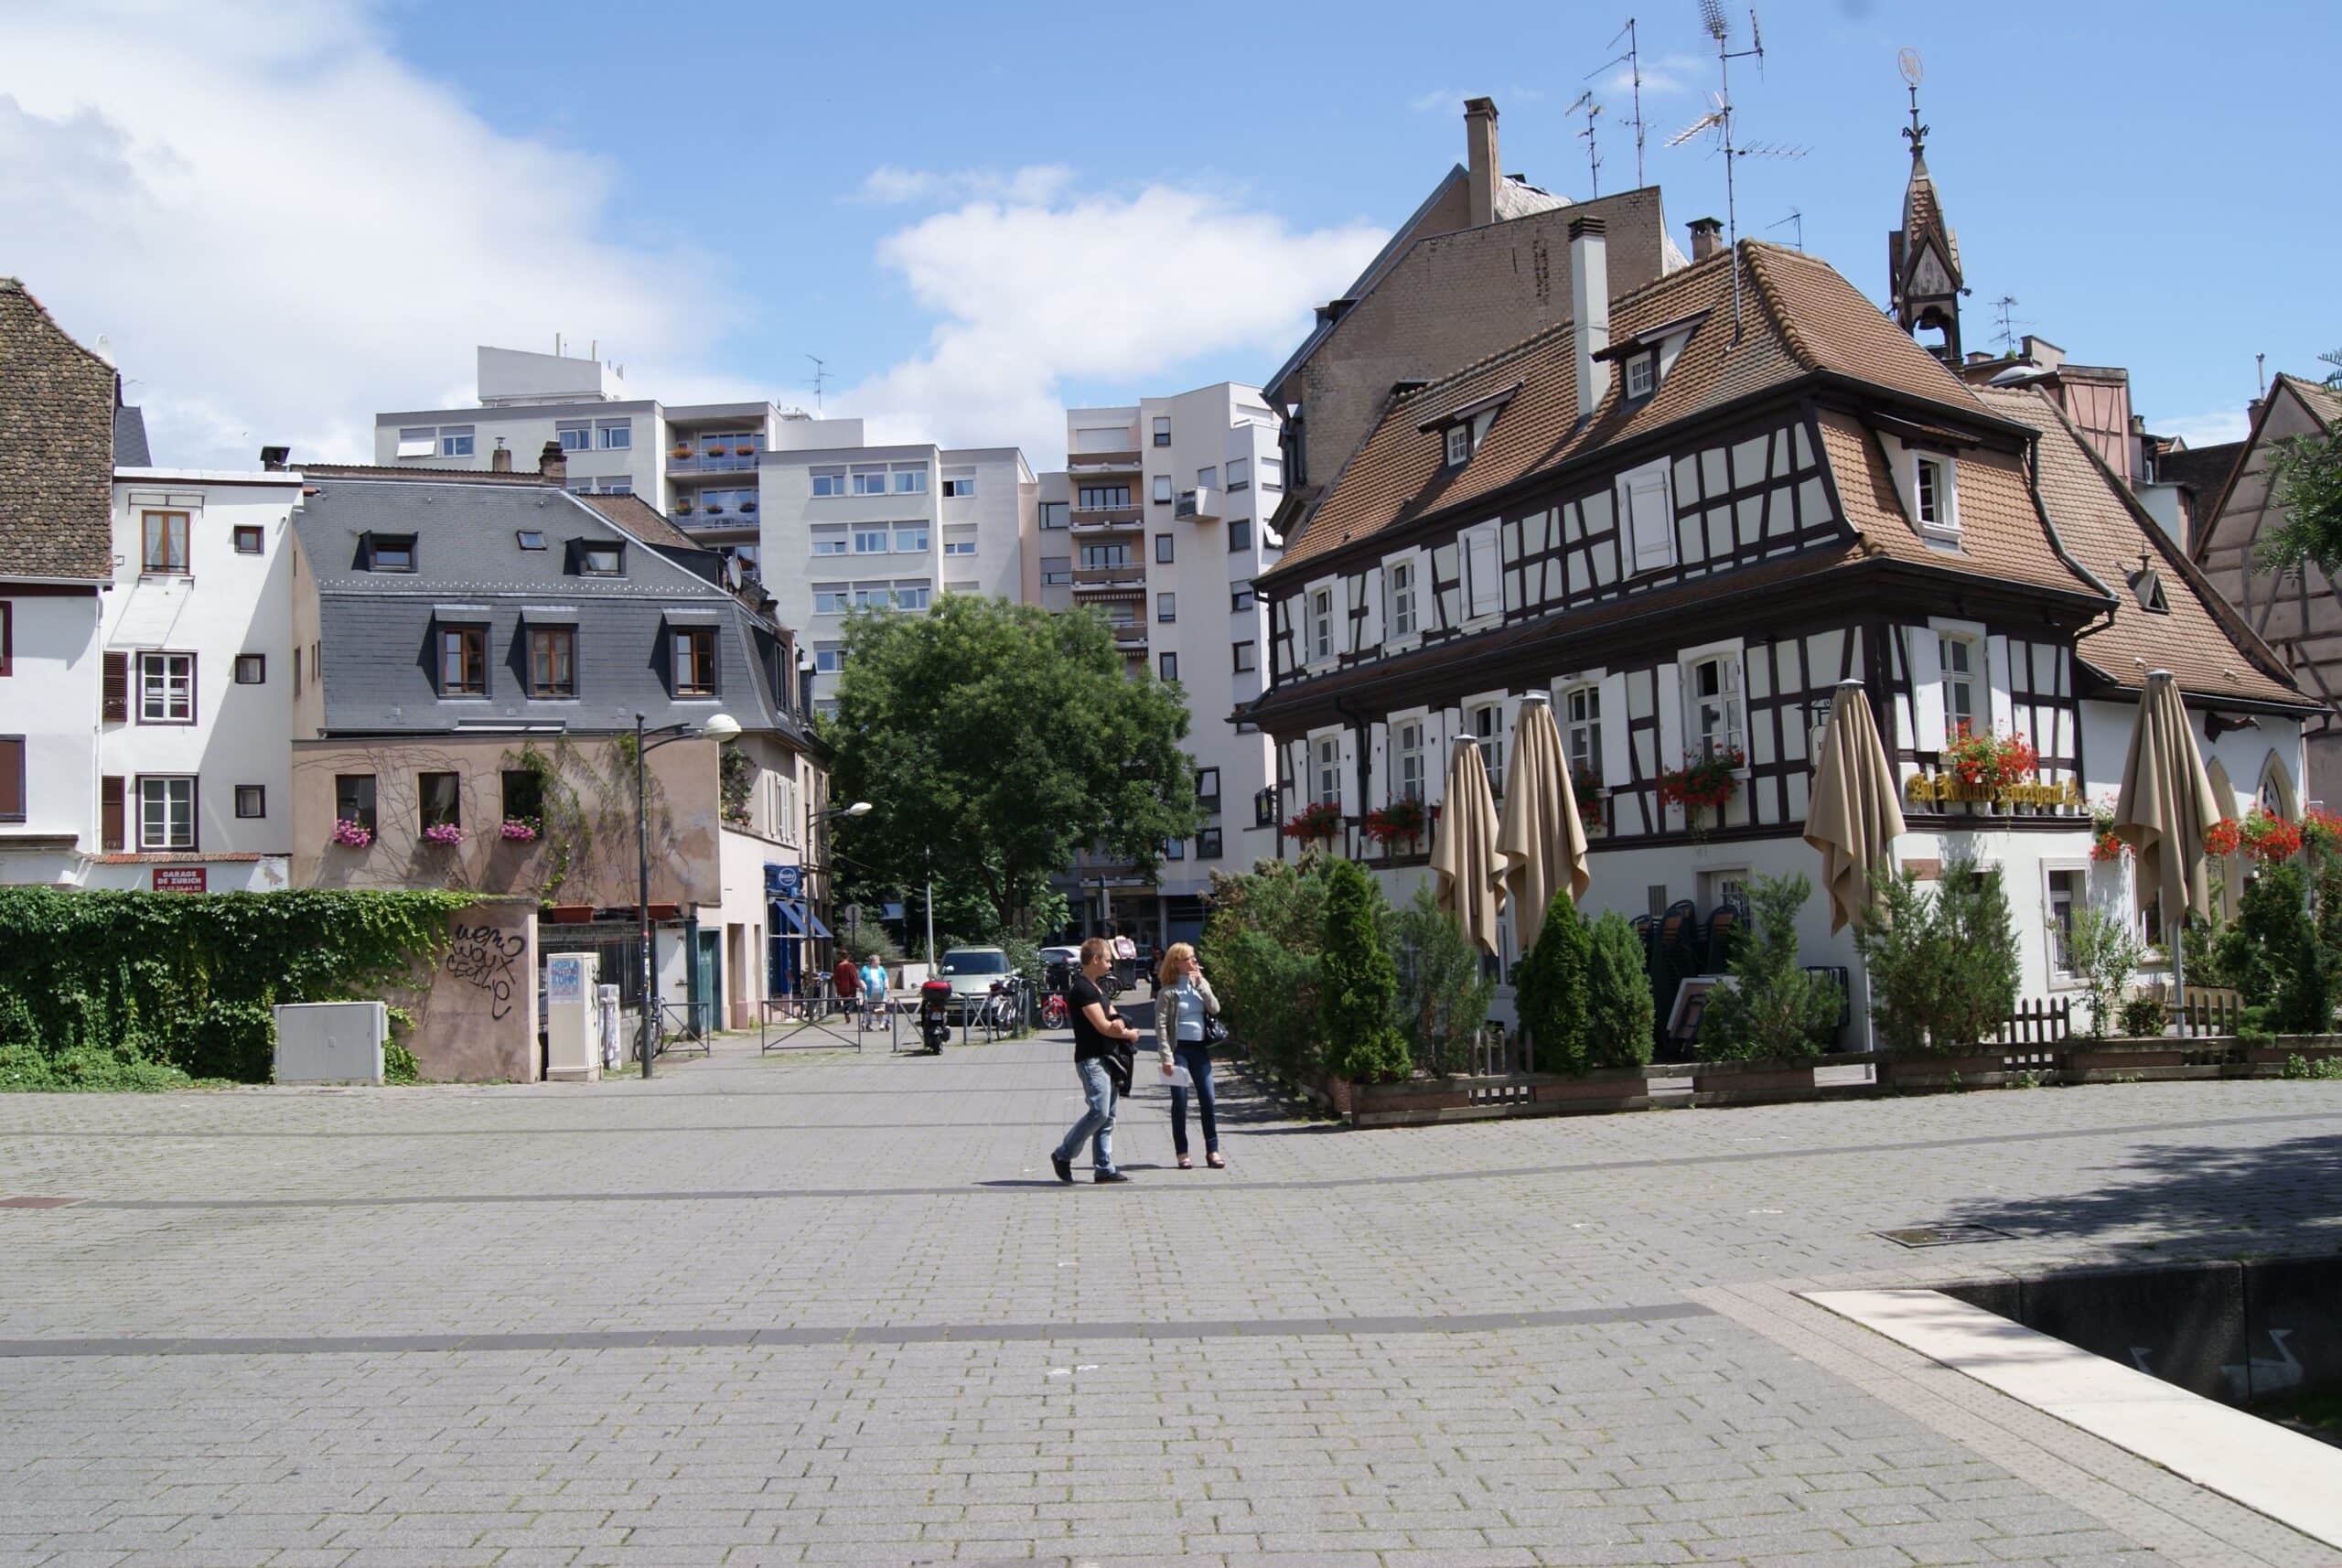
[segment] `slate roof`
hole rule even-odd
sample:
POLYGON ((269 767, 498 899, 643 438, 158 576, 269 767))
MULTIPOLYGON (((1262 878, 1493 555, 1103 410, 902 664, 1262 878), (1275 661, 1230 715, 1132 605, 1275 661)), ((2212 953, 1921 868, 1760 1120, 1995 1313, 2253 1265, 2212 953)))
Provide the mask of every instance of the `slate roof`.
POLYGON ((113 464, 117 468, 154 467, 142 408, 125 405, 115 408, 113 419, 113 464))
POLYGON ((116 382, 113 368, 59 328, 36 298, 15 278, 0 277, 0 575, 102 582, 112 578, 112 499, 116 382))

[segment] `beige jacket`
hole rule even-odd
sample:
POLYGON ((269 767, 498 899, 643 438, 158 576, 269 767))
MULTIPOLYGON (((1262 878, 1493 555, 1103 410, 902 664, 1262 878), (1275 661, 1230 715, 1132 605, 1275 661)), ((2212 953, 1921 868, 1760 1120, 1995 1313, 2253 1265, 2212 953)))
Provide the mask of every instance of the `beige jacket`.
MULTIPOLYGON (((1155 996, 1155 1031, 1161 1065, 1166 1068, 1174 1065, 1174 1052, 1176 1042, 1177 1004, 1174 988, 1157 986, 1155 996)), ((1217 1015, 1221 1009, 1209 981, 1198 975, 1197 981, 1208 1015, 1217 1015)))

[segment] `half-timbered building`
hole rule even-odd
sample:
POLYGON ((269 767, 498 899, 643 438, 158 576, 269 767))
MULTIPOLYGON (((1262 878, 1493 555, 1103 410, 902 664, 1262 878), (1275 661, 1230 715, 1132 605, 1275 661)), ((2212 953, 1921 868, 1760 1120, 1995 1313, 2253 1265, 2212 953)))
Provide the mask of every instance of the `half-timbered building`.
MULTIPOLYGON (((1378 861, 1396 885, 1422 876, 1422 857, 1380 855, 1359 831, 1367 813, 1405 797, 1436 804, 1455 737, 1477 737, 1499 792, 1521 697, 1550 693, 1595 843, 1591 908, 1656 914, 1688 898, 1703 918, 1751 875, 1814 867, 1801 833, 1815 742, 1834 687, 1863 682, 1907 789, 1902 859, 1925 872, 1962 852, 2006 870, 2031 993, 2069 984, 2054 932, 2083 900, 2117 901, 2123 867, 2092 861, 2090 803, 2113 798, 2139 694, 2152 667, 2174 671, 2238 811, 2271 779, 2292 806, 2301 775, 2301 719, 2314 708, 2271 650, 2228 608, 2051 401, 2034 389, 1971 389, 1820 260, 1748 242, 1612 301, 1606 288, 1601 221, 1579 219, 1571 231, 1574 318, 1433 383, 1399 388, 1301 534, 1256 586, 1271 613, 1271 686, 1239 714, 1275 739, 1281 815, 1331 802, 1348 824, 1338 851, 1378 861), (1941 754, 1961 725, 2029 739, 2040 755, 2033 782, 1996 792, 1953 783, 1941 754), (1663 802, 1662 774, 1708 756, 1734 759, 1732 798, 1717 811, 1663 802)), ((1808 962, 1852 963, 1818 899, 1806 913, 1808 962)))

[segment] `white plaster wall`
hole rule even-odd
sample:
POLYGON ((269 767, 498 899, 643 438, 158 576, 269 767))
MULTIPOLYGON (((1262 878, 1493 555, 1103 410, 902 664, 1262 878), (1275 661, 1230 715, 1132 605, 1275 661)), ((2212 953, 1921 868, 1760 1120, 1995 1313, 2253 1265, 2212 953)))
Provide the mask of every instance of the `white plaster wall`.
MULTIPOLYGON (((632 445, 625 449, 589 448, 566 454, 569 480, 625 476, 632 481, 633 492, 665 510, 670 499, 662 485, 666 427, 656 405, 583 403, 514 409, 463 408, 378 414, 374 434, 375 463, 403 467, 489 470, 499 437, 510 453, 514 471, 535 472, 546 442, 557 440, 558 425, 574 421, 628 419, 632 445), (471 424, 475 431, 474 453, 469 458, 432 456, 401 459, 397 456, 400 428, 408 426, 471 424)), ((743 484, 753 482, 753 475, 742 475, 743 484)))
POLYGON ((11 673, 0 677, 0 733, 26 736, 26 822, 0 825, 0 883, 63 884, 76 880, 81 854, 95 851, 99 827, 94 764, 101 699, 100 618, 102 600, 96 592, 28 595, 0 583, 0 599, 11 606, 11 673), (69 849, 8 848, 6 839, 61 834, 76 841, 69 849))

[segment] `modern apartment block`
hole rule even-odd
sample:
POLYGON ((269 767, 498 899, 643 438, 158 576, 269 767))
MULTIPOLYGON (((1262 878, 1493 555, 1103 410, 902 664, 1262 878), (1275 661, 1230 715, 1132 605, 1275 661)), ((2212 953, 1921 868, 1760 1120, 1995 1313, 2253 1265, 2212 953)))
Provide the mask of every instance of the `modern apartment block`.
POLYGON ((983 595, 1014 600, 1025 596, 1024 544, 1037 518, 1037 481, 1020 450, 1012 447, 945 450, 931 444, 866 445, 858 418, 802 423, 790 431, 807 444, 765 453, 758 472, 764 584, 779 621, 797 629, 813 659, 815 709, 830 713, 843 660, 843 617, 856 607, 928 608, 938 593, 983 595))
POLYGON ((1112 622, 1126 660, 1182 688, 1191 714, 1190 746, 1208 821, 1196 837, 1166 845, 1155 879, 1147 882, 1131 867, 1088 862, 1079 866, 1076 906, 1083 929, 1129 935, 1146 944, 1192 939, 1199 932, 1212 871, 1241 870, 1276 853, 1272 752, 1265 736, 1230 723, 1230 714, 1262 691, 1263 622, 1251 586, 1254 577, 1278 560, 1278 542, 1264 525, 1284 492, 1278 421, 1256 388, 1224 382, 1128 406, 1068 411, 1068 472, 1044 477, 1032 534, 1030 595, 1047 607, 1091 607, 1112 622))

